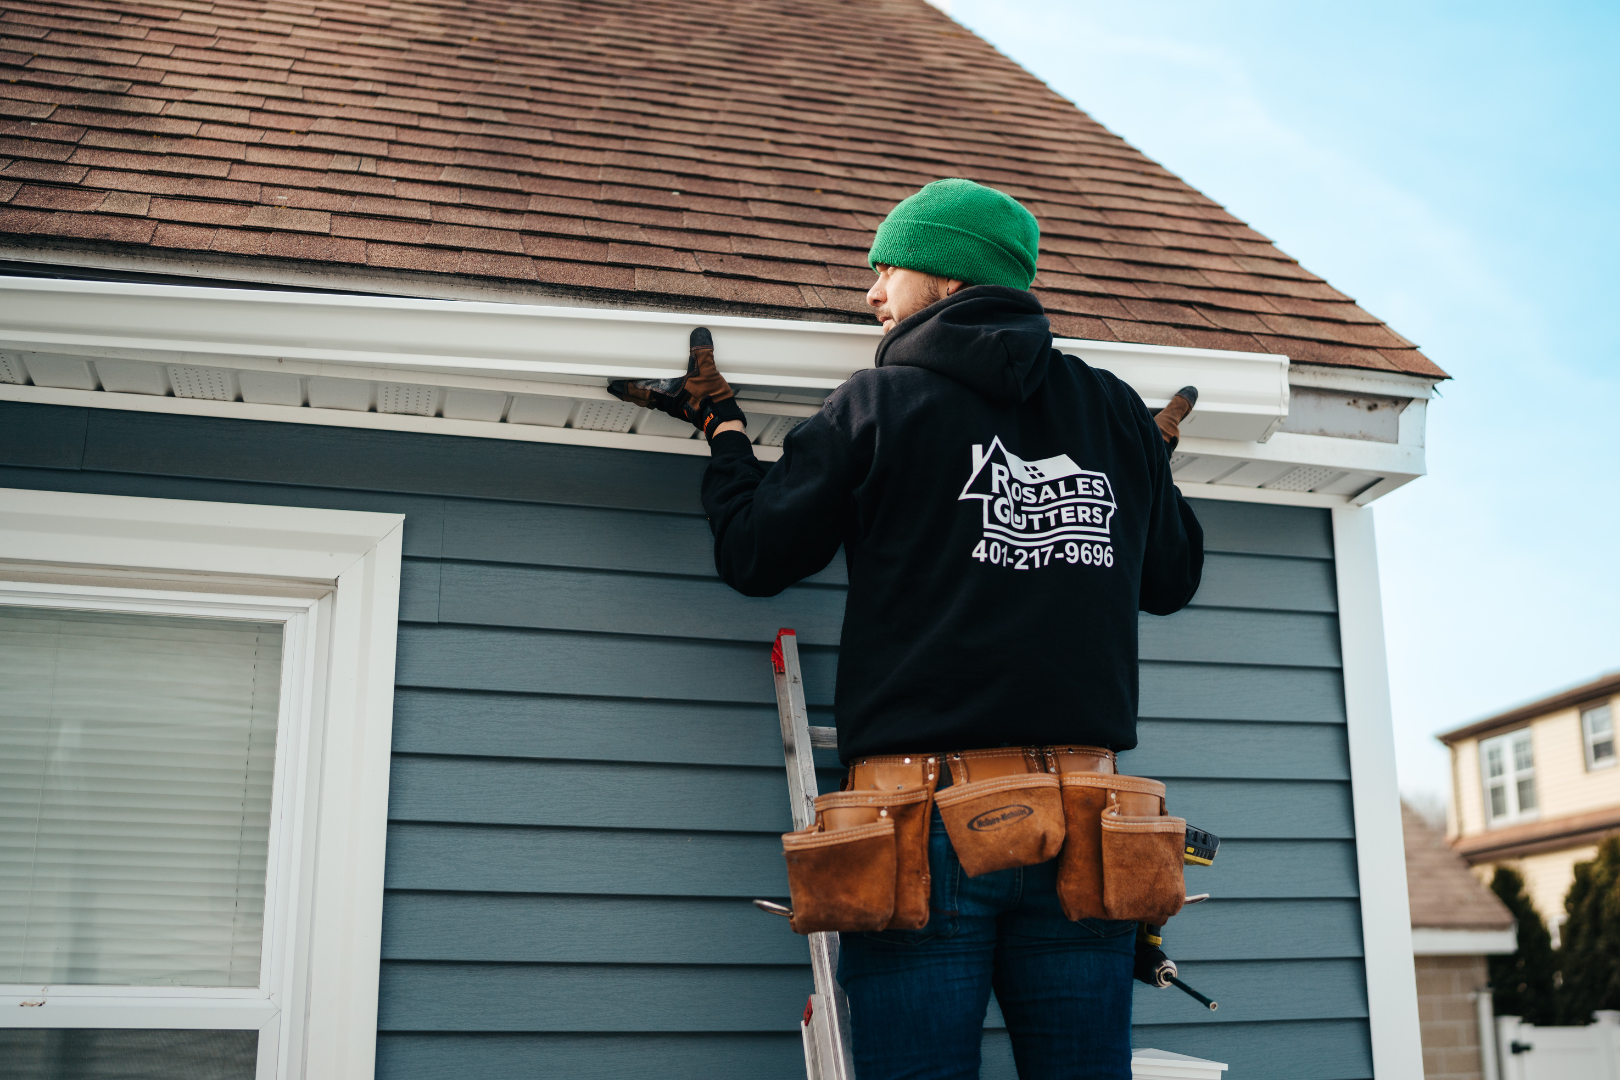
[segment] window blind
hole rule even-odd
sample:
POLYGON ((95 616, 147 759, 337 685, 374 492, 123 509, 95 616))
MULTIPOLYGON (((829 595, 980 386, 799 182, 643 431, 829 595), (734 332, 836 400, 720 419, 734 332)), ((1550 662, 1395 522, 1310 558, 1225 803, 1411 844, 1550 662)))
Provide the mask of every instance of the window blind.
POLYGON ((29 984, 166 985, 243 987, 258 985, 283 632, 280 624, 164 615, 73 611, 0 605, 0 982, 29 984))

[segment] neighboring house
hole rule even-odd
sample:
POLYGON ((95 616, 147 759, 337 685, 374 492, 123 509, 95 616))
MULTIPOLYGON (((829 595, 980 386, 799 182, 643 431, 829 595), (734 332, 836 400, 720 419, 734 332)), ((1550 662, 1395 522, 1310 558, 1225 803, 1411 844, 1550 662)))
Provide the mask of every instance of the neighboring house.
POLYGON ((1620 672, 1611 674, 1437 736, 1451 751, 1453 796, 1447 823, 1453 846, 1485 880, 1496 865, 1511 865, 1523 875, 1529 897, 1557 940, 1575 864, 1595 857, 1598 840, 1620 829, 1620 769, 1616 769, 1615 718, 1620 696, 1620 672))
POLYGON ((1402 805, 1406 868, 1423 1047, 1424 1080, 1496 1080, 1494 1030, 1486 956, 1516 952, 1515 921, 1505 905, 1470 873, 1465 863, 1448 847, 1443 830, 1430 825, 1411 807, 1402 805))
MULTIPOLYGON (((1189 880, 1215 897, 1172 922, 1167 943, 1189 981, 1222 1002, 1212 1014, 1175 991, 1137 987, 1135 1044, 1228 1063, 1245 1080, 1415 1076, 1420 1050, 1372 515, 1366 504, 1424 473, 1425 407, 1442 372, 1386 325, 922 0, 512 4, 0 2, 0 201, 0 615, 12 654, 38 659, 0 694, 9 734, 0 844, 0 1053, 47 1068, 106 1057, 126 1070, 217 1077, 790 1077, 803 1074, 798 1026, 810 984, 805 943, 748 901, 786 893, 778 835, 789 821, 767 649, 778 626, 798 628, 812 711, 828 720, 846 580, 842 560, 771 600, 741 598, 716 579, 697 490, 707 451, 687 430, 610 398, 608 379, 681 371, 690 327, 707 324, 765 458, 845 377, 870 364, 878 333, 864 309, 867 243, 885 210, 928 179, 965 174, 1024 199, 1044 228, 1038 291, 1065 350, 1120 373, 1155 408, 1186 382, 1203 391, 1173 464, 1207 531, 1206 578, 1188 611, 1141 621, 1141 744, 1123 767, 1169 781, 1173 809, 1224 837, 1219 861, 1189 880)), ((1011 1076, 1009 1042, 991 1009, 984 1076, 1011 1076)))

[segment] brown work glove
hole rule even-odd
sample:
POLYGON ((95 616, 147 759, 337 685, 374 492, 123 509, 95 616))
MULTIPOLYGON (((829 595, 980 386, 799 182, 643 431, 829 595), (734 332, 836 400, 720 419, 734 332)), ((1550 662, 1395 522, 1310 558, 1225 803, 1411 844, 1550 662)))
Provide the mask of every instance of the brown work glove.
POLYGON ((1198 390, 1193 386, 1187 386, 1180 389, 1167 405, 1156 414, 1155 421, 1169 450, 1174 452, 1179 440, 1179 424, 1190 414, 1197 402, 1198 390))
POLYGON ((691 331, 688 368, 685 376, 663 380, 617 380, 609 383, 608 391, 616 397, 645 408, 655 409, 692 424, 712 440, 715 429, 722 423, 733 420, 746 423, 746 418, 735 400, 732 389, 715 367, 712 335, 707 328, 699 327, 691 331))

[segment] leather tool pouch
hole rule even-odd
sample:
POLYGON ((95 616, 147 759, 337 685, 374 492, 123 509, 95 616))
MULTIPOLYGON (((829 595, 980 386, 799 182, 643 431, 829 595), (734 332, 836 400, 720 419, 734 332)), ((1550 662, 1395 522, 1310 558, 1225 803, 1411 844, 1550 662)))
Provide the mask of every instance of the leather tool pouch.
MULTIPOLYGON (((1053 747, 1050 755, 1059 775, 1066 830, 1064 845, 1058 857, 1057 890, 1062 909, 1069 919, 1104 918, 1100 819, 1111 789, 1120 785, 1155 784, 1156 782, 1116 776, 1114 756, 1110 752, 1087 747, 1053 747)), ((1162 794, 1162 784, 1155 789, 1162 794)))
POLYGON ((931 886, 928 847, 932 803, 938 776, 939 759, 937 755, 894 755, 858 760, 850 769, 844 791, 818 798, 817 806, 836 807, 876 806, 881 816, 894 820, 897 870, 894 913, 885 929, 921 929, 928 923, 931 886))
POLYGON ((929 920, 930 875, 928 864, 928 837, 932 796, 937 778, 938 756, 913 755, 863 759, 852 765, 843 791, 819 796, 815 801, 817 819, 815 829, 783 835, 792 901, 794 930, 805 934, 822 931, 858 932, 891 929, 921 929, 929 920))
POLYGON ((829 931, 874 931, 883 929, 893 915, 896 873, 895 826, 890 818, 878 816, 877 808, 871 808, 872 822, 825 830, 825 820, 818 808, 817 828, 783 835, 792 907, 791 929, 801 934, 829 931))
POLYGON ((1006 748, 965 752, 947 754, 953 785, 934 798, 963 871, 973 877, 999 870, 1036 864, 1055 858, 1063 845, 1064 823, 1058 776, 1048 772, 1043 754, 1034 748, 1006 748))
POLYGON ((1154 781, 1121 777, 1136 783, 1110 788, 1099 821, 1104 913, 1108 918, 1162 925, 1179 912, 1185 901, 1185 885, 1183 872, 1186 820, 1165 815, 1164 786, 1154 781))

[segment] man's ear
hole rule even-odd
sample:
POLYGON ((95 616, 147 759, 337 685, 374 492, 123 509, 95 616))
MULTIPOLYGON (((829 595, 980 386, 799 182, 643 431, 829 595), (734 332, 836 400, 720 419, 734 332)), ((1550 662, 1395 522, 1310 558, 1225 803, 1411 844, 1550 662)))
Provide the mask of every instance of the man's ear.
POLYGON ((950 279, 946 281, 945 296, 951 295, 958 291, 965 286, 965 282, 960 280, 950 279))

